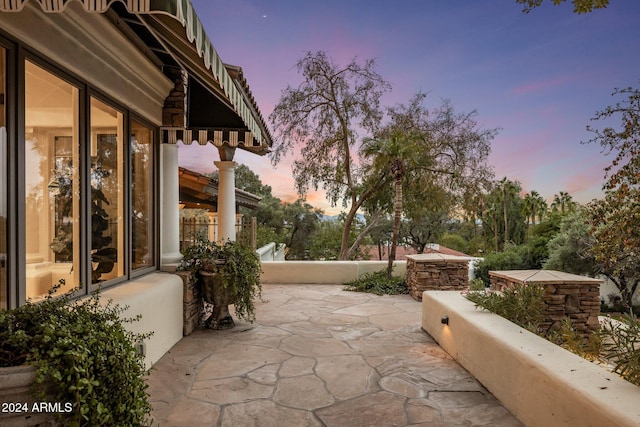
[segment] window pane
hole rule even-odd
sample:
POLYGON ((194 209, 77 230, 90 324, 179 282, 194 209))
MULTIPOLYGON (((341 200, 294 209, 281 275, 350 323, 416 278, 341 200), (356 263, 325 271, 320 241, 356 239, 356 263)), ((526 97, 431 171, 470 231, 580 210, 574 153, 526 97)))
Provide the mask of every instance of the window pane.
POLYGON ((7 308, 7 273, 6 269, 7 255, 6 229, 7 207, 7 143, 5 106, 6 102, 6 50, 0 47, 0 309, 7 308))
POLYGON ((79 285, 79 198, 80 184, 79 180, 78 105, 78 89, 36 65, 26 61, 25 90, 25 151, 26 255, 26 294, 28 298, 44 296, 52 285, 63 279, 66 283, 65 290, 79 285))
POLYGON ((92 98, 90 112, 91 134, 91 232, 92 284, 119 277, 124 275, 124 209, 123 184, 124 180, 123 133, 123 114, 98 100, 92 98))
POLYGON ((131 185, 132 211, 131 215, 132 239, 132 269, 154 266, 154 244, 153 177, 153 160, 154 134, 153 130, 135 121, 131 121, 131 154, 132 180, 131 185))

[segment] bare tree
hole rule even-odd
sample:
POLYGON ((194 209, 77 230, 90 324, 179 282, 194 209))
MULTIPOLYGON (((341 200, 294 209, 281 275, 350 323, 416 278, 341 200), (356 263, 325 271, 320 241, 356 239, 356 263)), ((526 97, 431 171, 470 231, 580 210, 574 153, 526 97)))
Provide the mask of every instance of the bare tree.
POLYGON ((358 139, 358 131, 374 133, 382 118, 380 99, 382 94, 390 89, 390 85, 374 70, 374 60, 369 60, 359 63, 354 59, 344 67, 334 63, 323 50, 315 53, 309 52, 297 63, 297 68, 305 80, 296 88, 289 86, 282 91, 281 98, 269 118, 275 129, 277 143, 271 154, 272 161, 275 165, 286 155, 295 149, 299 154, 293 165, 293 173, 298 193, 303 196, 312 188, 316 191, 321 185, 333 207, 341 200, 348 209, 342 236, 340 259, 347 259, 349 250, 349 233, 357 211, 376 188, 362 186, 362 177, 353 151, 358 139))

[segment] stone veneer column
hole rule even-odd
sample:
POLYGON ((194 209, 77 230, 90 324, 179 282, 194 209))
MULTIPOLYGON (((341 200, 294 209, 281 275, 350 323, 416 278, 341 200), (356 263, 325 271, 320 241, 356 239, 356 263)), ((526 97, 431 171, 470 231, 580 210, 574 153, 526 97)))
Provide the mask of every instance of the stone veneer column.
POLYGON ((218 196, 218 241, 223 242, 227 240, 236 241, 235 219, 236 217, 235 210, 235 168, 238 164, 233 161, 217 161, 213 163, 219 169, 218 196))
POLYGON ((178 146, 174 144, 161 144, 161 164, 160 203, 161 207, 160 218, 161 262, 161 268, 164 270, 173 270, 182 258, 179 248, 179 187, 178 164, 178 146))
POLYGON ((421 301, 423 292, 427 290, 442 290, 444 291, 455 290, 461 291, 467 289, 469 284, 469 275, 468 270, 469 260, 467 257, 463 257, 433 253, 425 254, 407 255, 407 259, 406 282, 409 293, 415 300, 421 301))
POLYGON ((501 291, 521 285, 527 286, 537 284, 543 286, 544 290, 543 298, 545 305, 543 314, 544 319, 539 326, 540 330, 547 332, 555 331, 561 328, 563 322, 569 319, 574 329, 586 339, 595 331, 599 328, 600 296, 599 290, 602 280, 551 270, 516 270, 512 271, 490 271, 491 289, 501 291))

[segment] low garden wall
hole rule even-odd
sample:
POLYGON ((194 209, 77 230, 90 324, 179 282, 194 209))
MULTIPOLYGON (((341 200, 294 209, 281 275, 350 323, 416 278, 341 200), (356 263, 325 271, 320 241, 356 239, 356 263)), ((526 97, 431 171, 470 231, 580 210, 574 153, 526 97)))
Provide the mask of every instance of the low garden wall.
MULTIPOLYGON (((261 283, 266 284, 340 284, 357 279, 365 273, 378 271, 387 268, 387 261, 267 261, 261 263, 262 268, 261 283)), ((406 275, 406 261, 394 261, 394 275, 402 276, 406 275)))
POLYGON ((459 292, 429 291, 423 293, 422 308, 422 328, 428 333, 459 363, 473 375, 510 411, 527 426, 592 427, 608 426, 627 427, 640 425, 640 388, 624 380, 602 367, 592 363, 526 330, 495 314, 478 309, 459 292), (442 324, 441 318, 448 316, 448 325, 442 324))

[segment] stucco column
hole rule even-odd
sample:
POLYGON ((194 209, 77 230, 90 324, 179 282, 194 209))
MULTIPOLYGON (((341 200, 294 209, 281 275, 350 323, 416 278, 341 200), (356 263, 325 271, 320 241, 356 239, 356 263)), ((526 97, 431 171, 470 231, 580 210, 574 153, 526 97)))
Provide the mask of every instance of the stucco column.
POLYGON ((164 270, 171 270, 182 258, 179 248, 179 187, 178 164, 178 146, 174 144, 161 144, 161 152, 160 150, 161 164, 160 203, 161 207, 160 218, 161 262, 161 268, 164 270))
POLYGON ((218 241, 223 242, 227 240, 236 241, 235 220, 235 170, 237 163, 233 161, 217 161, 213 162, 219 171, 218 175, 219 179, 218 188, 218 241))

